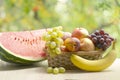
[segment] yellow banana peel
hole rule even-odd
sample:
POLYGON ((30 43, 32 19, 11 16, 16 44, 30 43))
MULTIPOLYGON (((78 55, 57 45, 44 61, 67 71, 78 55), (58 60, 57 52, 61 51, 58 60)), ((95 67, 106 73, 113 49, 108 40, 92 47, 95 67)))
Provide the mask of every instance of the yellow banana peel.
POLYGON ((77 67, 86 71, 101 71, 107 68, 111 65, 112 65, 112 64, 115 60, 117 56, 115 52, 116 51, 111 48, 113 48, 113 44, 112 44, 109 49, 108 48, 105 52, 106 55, 101 59, 97 60, 88 60, 81 57, 77 55, 73 54, 72 54, 71 58, 71 62, 77 67))

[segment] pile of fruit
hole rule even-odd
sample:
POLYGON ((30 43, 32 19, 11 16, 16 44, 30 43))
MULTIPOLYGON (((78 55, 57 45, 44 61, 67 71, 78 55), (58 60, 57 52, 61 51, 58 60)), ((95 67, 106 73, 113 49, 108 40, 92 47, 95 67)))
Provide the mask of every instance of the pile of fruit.
MULTIPOLYGON (((53 57, 58 56, 58 55, 63 53, 64 52, 76 52, 83 51, 87 52, 90 51, 94 51, 101 50, 101 51, 109 53, 106 57, 103 58, 98 60, 88 60, 81 57, 77 55, 73 54, 71 55, 70 59, 73 64, 74 65, 79 68, 84 70, 91 71, 100 71, 106 68, 112 64, 116 57, 115 53, 113 52, 115 51, 111 51, 113 48, 114 37, 113 39, 108 33, 107 34, 104 30, 100 29, 102 30, 97 30, 94 32, 90 34, 89 33, 85 28, 78 28, 74 29, 72 33, 68 32, 66 32, 62 31, 62 27, 61 26, 59 27, 55 27, 47 30, 47 31, 43 36, 43 40, 47 41, 46 42, 45 48, 50 56, 51 57, 53 57), (109 62, 108 62, 106 58, 111 58, 109 62), (103 66, 102 68, 101 65, 103 64, 106 64, 104 65, 103 66), (107 49, 110 48, 109 50, 107 49)), ((48 71, 49 69, 49 68, 52 69, 49 66, 48 71)), ((57 68, 55 67, 54 67, 55 69, 57 68)), ((61 67, 63 66, 58 66, 61 67)))
POLYGON ((85 28, 77 28, 71 33, 67 32, 67 34, 65 33, 63 37, 64 41, 64 44, 67 50, 70 51, 93 51, 97 49, 101 49, 105 51, 111 44, 114 39, 113 38, 109 36, 109 34, 104 32, 104 30, 96 30, 94 33, 90 34, 88 32, 85 28))
POLYGON ((62 27, 60 26, 61 27, 56 27, 52 29, 48 29, 46 34, 43 37, 43 38, 46 42, 46 47, 50 54, 52 55, 59 54, 64 51, 69 52, 84 51, 92 51, 100 49, 104 51, 111 45, 112 41, 114 41, 114 38, 110 37, 109 34, 104 32, 104 30, 96 30, 94 33, 90 34, 88 32, 85 28, 76 28, 75 31, 74 29, 72 33, 68 32, 64 32, 62 31, 62 27))

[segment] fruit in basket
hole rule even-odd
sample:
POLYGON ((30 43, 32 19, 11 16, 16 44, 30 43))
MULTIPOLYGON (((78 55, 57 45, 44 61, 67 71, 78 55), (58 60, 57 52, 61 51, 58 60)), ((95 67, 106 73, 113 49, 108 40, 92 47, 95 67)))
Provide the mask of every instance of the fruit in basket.
POLYGON ((93 40, 91 40, 88 38, 82 38, 81 41, 80 50, 87 51, 91 51, 95 50, 95 47, 92 41, 93 40))
POLYGON ((64 32, 63 35, 62 39, 64 40, 71 37, 72 34, 69 32, 64 32))
POLYGON ((64 45, 60 47, 61 51, 64 52, 68 52, 68 51, 64 45))
POLYGON ((77 37, 75 38, 81 39, 86 37, 90 34, 88 32, 85 28, 76 28, 72 33, 72 37, 77 37))
POLYGON ((52 41, 49 43, 50 48, 53 49, 57 46, 56 42, 52 41))
POLYGON ((112 49, 113 47, 113 43, 110 47, 110 48, 107 49, 104 54, 108 54, 106 55, 101 59, 97 60, 88 60, 77 55, 73 54, 71 57, 71 62, 77 67, 86 71, 101 71, 107 68, 111 65, 113 65, 111 64, 115 61, 116 57, 116 54, 114 50, 112 49))
POLYGON ((107 33, 103 30, 102 29, 100 30, 96 30, 94 33, 90 34, 90 38, 93 42, 96 48, 100 49, 105 50, 109 47, 114 39, 107 33))
POLYGON ((64 44, 67 50, 70 51, 78 51, 80 48, 80 40, 78 38, 72 37, 71 38, 67 38, 64 42, 64 44))
POLYGON ((47 31, 43 36, 43 38, 46 42, 46 44, 45 44, 47 52, 51 55, 49 56, 56 56, 56 55, 61 53, 61 49, 60 46, 63 45, 63 38, 62 40, 63 33, 62 28, 60 25, 59 27, 55 27, 47 30, 47 31), (48 36, 49 34, 49 38, 48 36))
POLYGON ((25 64, 24 65, 33 63, 46 59, 46 54, 43 50, 43 49, 45 46, 45 40, 44 42, 41 38, 42 36, 46 31, 46 29, 42 29, 40 30, 29 31, 13 32, 6 32, 0 33, 0 58, 5 61, 13 63, 21 64, 25 64))

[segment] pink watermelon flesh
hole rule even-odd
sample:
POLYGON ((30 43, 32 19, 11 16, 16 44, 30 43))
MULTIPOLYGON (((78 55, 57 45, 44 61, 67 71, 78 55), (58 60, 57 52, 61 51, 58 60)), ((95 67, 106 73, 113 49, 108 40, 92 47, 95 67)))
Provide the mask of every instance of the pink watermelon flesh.
POLYGON ((46 29, 43 29, 39 30, 28 31, 18 32, 4 32, 0 34, 0 44, 5 48, 11 52, 15 54, 14 55, 22 57, 32 59, 36 59, 34 60, 38 59, 42 59, 46 58, 46 54, 43 50, 43 49, 45 46, 45 41, 42 40, 42 36, 46 31, 46 29))

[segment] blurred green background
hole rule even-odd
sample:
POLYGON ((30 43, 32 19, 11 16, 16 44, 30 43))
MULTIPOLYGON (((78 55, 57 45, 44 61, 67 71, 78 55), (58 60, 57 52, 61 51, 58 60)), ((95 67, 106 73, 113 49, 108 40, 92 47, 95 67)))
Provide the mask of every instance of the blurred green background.
POLYGON ((69 31, 71 32, 74 28, 79 27, 83 27, 85 28, 91 33, 97 29, 103 29, 107 32, 112 36, 117 39, 116 50, 117 54, 118 52, 118 57, 120 57, 120 34, 120 1, 118 0, 0 0, 0 30, 1 32, 10 31, 17 31, 32 30, 44 28, 59 26, 63 26, 64 31, 69 31))

